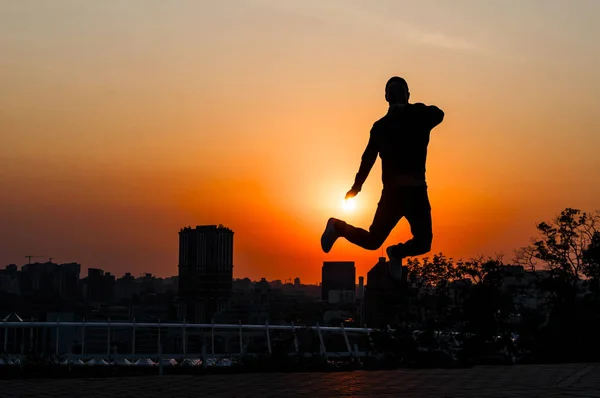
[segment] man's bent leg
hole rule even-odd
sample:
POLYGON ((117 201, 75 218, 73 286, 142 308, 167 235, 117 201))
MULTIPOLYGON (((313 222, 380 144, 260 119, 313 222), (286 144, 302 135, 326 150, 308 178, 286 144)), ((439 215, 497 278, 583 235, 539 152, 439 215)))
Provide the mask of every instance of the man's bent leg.
POLYGON ((340 229, 340 235, 345 238, 350 242, 362 248, 369 250, 375 250, 379 249, 402 216, 402 204, 398 200, 397 196, 392 192, 386 192, 384 191, 379 202, 373 221, 368 231, 345 223, 340 229))
POLYGON ((414 187, 406 189, 405 210, 405 215, 410 226, 413 238, 404 243, 399 244, 393 247, 391 251, 396 258, 402 258, 412 256, 416 256, 428 253, 430 251, 433 238, 432 225, 431 208, 426 187, 414 187))

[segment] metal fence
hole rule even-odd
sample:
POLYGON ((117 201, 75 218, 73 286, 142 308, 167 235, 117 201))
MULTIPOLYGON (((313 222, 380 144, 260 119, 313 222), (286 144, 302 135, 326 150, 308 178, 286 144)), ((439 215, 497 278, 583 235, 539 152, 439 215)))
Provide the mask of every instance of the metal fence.
POLYGON ((180 361, 192 358, 222 357, 267 354, 273 354, 274 346, 283 340, 289 343, 289 355, 321 355, 327 357, 367 356, 369 336, 375 329, 368 328, 346 327, 342 324, 337 327, 314 325, 279 325, 211 324, 144 322, 99 321, 61 322, 18 321, 0 322, 0 340, 3 356, 13 363, 30 354, 52 356, 76 363, 86 360, 91 364, 104 364, 108 361, 127 363, 143 362, 153 358, 159 362, 166 358, 170 361, 177 357, 180 361))

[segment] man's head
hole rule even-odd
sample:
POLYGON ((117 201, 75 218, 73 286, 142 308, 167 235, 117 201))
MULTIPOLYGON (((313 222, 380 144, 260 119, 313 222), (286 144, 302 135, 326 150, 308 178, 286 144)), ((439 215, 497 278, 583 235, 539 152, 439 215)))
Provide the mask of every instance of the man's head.
POLYGON ((386 84, 385 91, 385 96, 386 100, 390 105, 399 104, 404 104, 408 103, 410 95, 406 81, 402 77, 395 76, 390 78, 386 84))

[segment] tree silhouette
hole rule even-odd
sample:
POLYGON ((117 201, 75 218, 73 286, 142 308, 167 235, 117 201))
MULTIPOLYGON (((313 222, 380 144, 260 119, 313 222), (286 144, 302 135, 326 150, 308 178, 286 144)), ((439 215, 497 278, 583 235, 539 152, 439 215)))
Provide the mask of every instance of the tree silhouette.
POLYGON ((489 283, 496 283, 500 282, 501 270, 503 263, 501 254, 494 257, 486 257, 482 256, 463 262, 462 260, 457 262, 455 273, 460 278, 467 278, 471 279, 473 283, 478 284, 486 282, 489 283))
POLYGON ((583 267, 584 265, 583 273, 587 276, 591 278, 600 279, 600 231, 595 231, 591 238, 591 242, 583 253, 583 267))
POLYGON ((589 214, 573 208, 567 208, 551 222, 541 222, 537 227, 539 237, 533 240, 531 244, 518 250, 515 256, 516 263, 530 268, 534 270, 550 270, 551 277, 558 278, 572 286, 576 285, 582 275, 586 275, 592 270, 585 262, 584 253, 589 252, 588 256, 593 256, 594 238, 599 233, 600 221, 600 213, 589 214))
POLYGON ((456 272, 462 278, 467 278, 474 282, 472 286, 468 287, 463 306, 464 319, 468 330, 477 334, 484 338, 490 338, 498 333, 503 327, 513 309, 512 297, 502 289, 505 276, 505 267, 501 254, 494 257, 487 257, 481 256, 465 262, 461 261, 457 263, 456 272))
POLYGON ((408 271, 408 285, 415 291, 416 304, 420 322, 424 324, 433 323, 439 323, 444 312, 447 308, 450 302, 449 287, 449 283, 458 277, 452 258, 446 258, 443 254, 439 253, 434 255, 432 259, 426 257, 421 260, 417 259, 409 259, 406 264, 408 271), (437 316, 430 316, 431 312, 435 312, 437 316))
POLYGON ((504 265, 502 261, 502 256, 488 257, 481 256, 467 261, 460 260, 455 263, 452 258, 447 258, 440 252, 431 258, 409 259, 406 264, 409 272, 408 283, 414 290, 416 308, 419 315, 419 321, 424 325, 434 326, 438 328, 451 327, 466 321, 471 330, 489 335, 495 333, 499 327, 499 323, 507 318, 512 310, 512 299, 501 290, 504 279, 504 265), (465 298, 462 307, 457 306, 458 296, 465 298), (466 279, 472 283, 462 283, 466 279))
POLYGON ((583 253, 583 272, 587 277, 591 278, 590 285, 590 290, 596 294, 600 293, 600 232, 596 231, 593 235, 590 243, 583 253))
POLYGON ((592 292, 600 274, 598 263, 598 249, 600 245, 600 212, 588 213, 572 208, 566 208, 560 215, 550 222, 543 222, 537 225, 538 237, 532 240, 531 244, 518 250, 515 259, 518 264, 529 267, 534 271, 545 271, 533 273, 538 277, 538 287, 549 294, 549 316, 539 334, 535 336, 538 351, 543 356, 556 359, 567 358, 592 352, 600 348, 594 346, 594 340, 587 335, 598 331, 593 314, 597 313, 597 301, 584 302, 578 294, 582 289, 582 279, 591 278, 590 285, 592 292))

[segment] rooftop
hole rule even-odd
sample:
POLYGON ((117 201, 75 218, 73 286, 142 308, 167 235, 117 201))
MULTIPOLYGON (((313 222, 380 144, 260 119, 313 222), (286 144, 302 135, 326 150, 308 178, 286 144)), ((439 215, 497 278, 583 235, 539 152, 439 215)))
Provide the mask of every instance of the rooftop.
POLYGON ((194 228, 190 226, 184 227, 182 228, 180 232, 197 231, 217 231, 230 232, 234 232, 229 228, 228 228, 221 224, 217 225, 198 225, 194 228))

